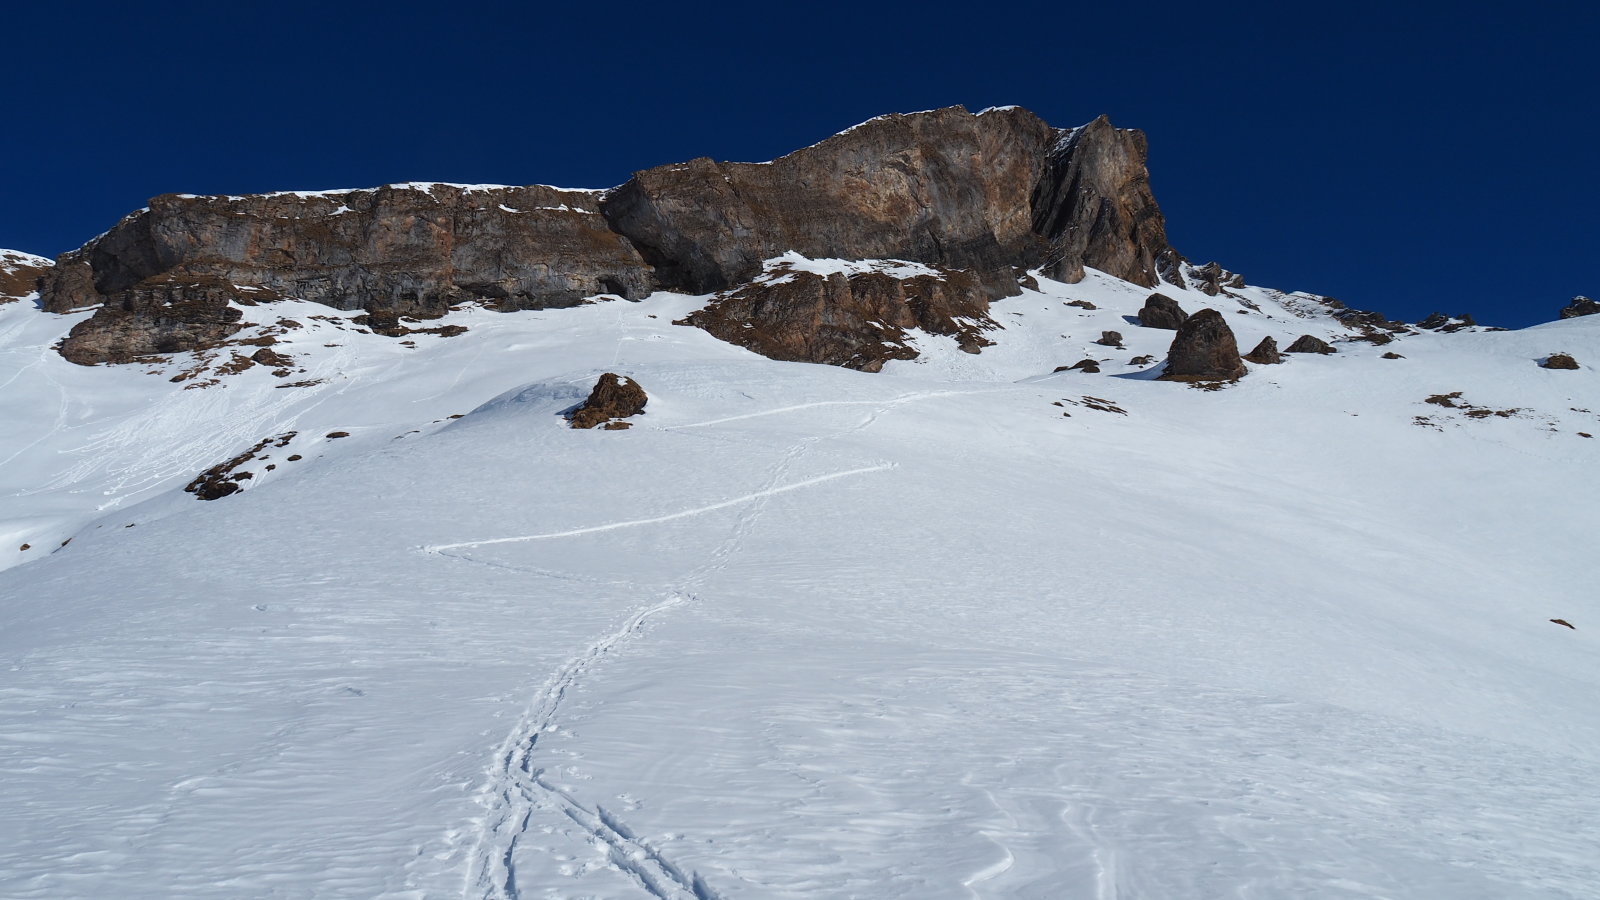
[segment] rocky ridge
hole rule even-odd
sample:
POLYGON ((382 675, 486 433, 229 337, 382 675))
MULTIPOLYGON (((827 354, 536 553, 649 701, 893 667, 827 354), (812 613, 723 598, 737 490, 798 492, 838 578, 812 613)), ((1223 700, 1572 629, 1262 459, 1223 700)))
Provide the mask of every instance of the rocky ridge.
MULTIPOLYGON (((1077 129, 1056 129, 1019 107, 973 112, 952 108, 879 117, 769 163, 728 163, 702 159, 649 169, 608 191, 416 183, 361 190, 226 196, 163 195, 79 249, 63 255, 41 284, 43 308, 56 313, 99 306, 65 341, 63 354, 76 363, 123 362, 145 355, 203 348, 233 333, 236 306, 295 298, 382 316, 434 317, 465 301, 508 310, 570 306, 598 298, 637 299, 656 290, 704 293, 734 291, 754 314, 766 263, 792 251, 813 258, 902 260, 939 268, 944 286, 879 284, 867 300, 837 289, 825 299, 857 304, 931 302, 934 312, 895 317, 897 329, 964 316, 984 300, 1015 294, 1018 269, 1038 268, 1048 277, 1075 283, 1089 266, 1138 285, 1155 286, 1165 272, 1178 279, 1182 260, 1167 243, 1163 219, 1149 187, 1144 135, 1100 119, 1077 129)), ((791 324, 815 329, 776 341, 815 362, 834 361, 840 351, 823 317, 786 316, 791 324)), ((743 307, 729 297, 721 315, 709 313, 695 324, 716 329, 743 307)), ((968 346, 980 346, 970 328, 958 328, 968 346)), ((730 328, 718 335, 742 344, 730 328)), ((855 364, 871 367, 870 353, 855 364)))

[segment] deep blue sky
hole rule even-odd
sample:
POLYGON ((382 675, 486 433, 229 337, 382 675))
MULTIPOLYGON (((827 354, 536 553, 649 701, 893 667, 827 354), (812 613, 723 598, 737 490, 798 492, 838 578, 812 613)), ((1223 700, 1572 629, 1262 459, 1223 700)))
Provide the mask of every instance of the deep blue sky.
POLYGON ((1412 321, 1436 309, 1515 327, 1549 319, 1577 292, 1599 296, 1600 20, 1593 3, 1197 4, 819 3, 805 5, 439 2, 157 3, 12 4, 0 17, 9 126, 0 136, 0 246, 52 256, 78 245, 157 194, 355 187, 410 180, 612 186, 637 169, 702 155, 735 160, 771 159, 874 115, 946 106, 1024 105, 1057 126, 1080 124, 1101 113, 1150 135, 1152 181, 1174 244, 1198 264, 1214 258, 1259 284, 1324 293, 1412 321))

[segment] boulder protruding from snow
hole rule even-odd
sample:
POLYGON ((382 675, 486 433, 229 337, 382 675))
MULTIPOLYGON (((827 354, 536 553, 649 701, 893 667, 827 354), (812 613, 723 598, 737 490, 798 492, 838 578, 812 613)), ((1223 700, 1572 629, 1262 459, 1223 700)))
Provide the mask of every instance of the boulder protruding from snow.
POLYGON ((1123 348, 1123 338, 1120 332, 1107 330, 1102 332, 1102 336, 1094 343, 1119 349, 1123 348))
POLYGON ((1237 379, 1247 373, 1239 354, 1235 336, 1220 312, 1207 307, 1186 318, 1169 348, 1166 371, 1159 377, 1163 380, 1192 381, 1224 381, 1237 379))
POLYGON ((1058 366, 1052 371, 1055 373, 1070 371, 1079 371, 1091 374, 1096 374, 1100 372, 1099 361, 1090 358, 1086 358, 1075 363, 1069 366, 1058 366))
POLYGON ((1600 303, 1588 297, 1579 295, 1573 298, 1572 302, 1560 311, 1559 318, 1565 319, 1596 314, 1600 314, 1600 303))
POLYGON ((629 424, 618 421, 638 414, 643 411, 648 399, 644 390, 635 382, 629 378, 609 372, 602 374, 586 401, 571 413, 570 426, 576 429, 589 429, 604 424, 607 429, 627 428, 629 424))
POLYGON ((1325 341, 1312 335, 1302 335, 1286 348, 1284 352, 1295 353, 1331 354, 1336 352, 1336 349, 1325 341))
POLYGON ((1243 357, 1246 361, 1260 365, 1280 364, 1283 360, 1274 338, 1269 336, 1263 338, 1252 351, 1243 357))
POLYGON ((1138 313, 1139 322, 1143 327, 1171 330, 1178 330, 1189 316, 1175 300, 1160 293, 1152 293, 1138 313))
POLYGON ((1453 333, 1471 327, 1476 327, 1477 323, 1470 314, 1462 314, 1458 316, 1451 317, 1436 311, 1417 323, 1419 328, 1447 333, 1453 333))
POLYGON ((1560 370, 1577 370, 1581 368, 1579 364, 1573 356, 1563 353, 1554 353, 1549 356, 1540 364, 1542 368, 1560 370))

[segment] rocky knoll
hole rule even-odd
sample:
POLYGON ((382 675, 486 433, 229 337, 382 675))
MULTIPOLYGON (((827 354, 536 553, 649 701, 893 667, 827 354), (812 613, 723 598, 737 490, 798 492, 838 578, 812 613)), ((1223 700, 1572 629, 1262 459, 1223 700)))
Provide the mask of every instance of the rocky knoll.
POLYGON ((1588 297, 1580 295, 1573 298, 1572 302, 1560 310, 1559 318, 1563 319, 1600 314, 1600 303, 1588 297))
POLYGON ((967 271, 888 261, 851 264, 833 261, 833 270, 792 253, 769 266, 759 277, 740 287, 718 294, 708 305, 684 320, 724 340, 744 346, 771 359, 818 362, 876 373, 890 359, 912 359, 918 354, 907 343, 909 329, 955 337, 961 349, 974 354, 991 343, 981 332, 996 327, 988 315, 989 296, 995 290, 967 271))
POLYGON ((16 251, 0 250, 0 304, 16 301, 35 292, 37 281, 54 265, 51 260, 16 251))
MULTIPOLYGON (((813 258, 897 259, 962 271, 991 299, 1016 291, 1015 269, 1039 266, 1051 277, 1077 281, 1087 265, 1144 286, 1156 286, 1164 270, 1177 275, 1180 259, 1167 243, 1162 216, 1149 189, 1144 135, 1099 120, 1077 129, 1054 129, 1026 110, 1012 107, 977 113, 955 108, 881 117, 769 163, 719 163, 706 158, 644 171, 605 193, 554 188, 408 184, 366 190, 231 196, 163 195, 80 249, 64 255, 42 284, 43 304, 55 312, 104 304, 65 344, 68 357, 86 363, 201 347, 229 323, 219 307, 291 297, 384 315, 436 316, 460 301, 479 301, 502 310, 569 306, 601 294, 635 299, 659 288, 709 294, 751 284, 766 262, 792 250, 813 258)), ((804 346, 832 347, 819 331, 804 346)))

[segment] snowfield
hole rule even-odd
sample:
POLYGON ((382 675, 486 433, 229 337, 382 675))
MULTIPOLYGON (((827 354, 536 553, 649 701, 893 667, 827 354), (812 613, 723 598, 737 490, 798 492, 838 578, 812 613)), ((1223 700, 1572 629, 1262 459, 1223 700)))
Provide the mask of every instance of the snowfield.
POLYGON ((78 368, 49 349, 74 322, 21 301, 0 306, 0 705, 0 893, 8 898, 1087 898, 1594 898, 1600 881, 1600 609, 1592 560, 1600 515, 1600 408, 1600 315, 1516 331, 1408 335, 1383 348, 1358 341, 1311 298, 1248 287, 1237 300, 1162 287, 1187 310, 1222 309, 1246 352, 1263 336, 1341 339, 1333 356, 1294 355, 1215 392, 1154 380, 1173 334, 1130 323, 1149 291, 1094 273, 995 303, 996 345, 968 356, 950 338, 918 337, 922 356, 873 374, 768 360, 673 322, 706 301, 673 294, 534 313, 453 312, 466 334, 393 340, 356 329, 346 314, 307 302, 247 307, 253 322, 296 321, 275 347, 304 370, 280 379, 259 366, 200 387, 168 381, 197 362, 78 368), (629 431, 572 431, 561 417, 608 370, 636 379, 651 400, 629 431), (203 503, 182 488, 204 469, 293 431, 243 465, 255 475, 238 494, 203 503), (1554 351, 1576 356, 1578 372, 1538 367, 1554 351), (1052 370, 1091 356, 1103 374, 1052 370), (1122 332, 1125 350, 1094 344, 1105 329, 1122 332))

